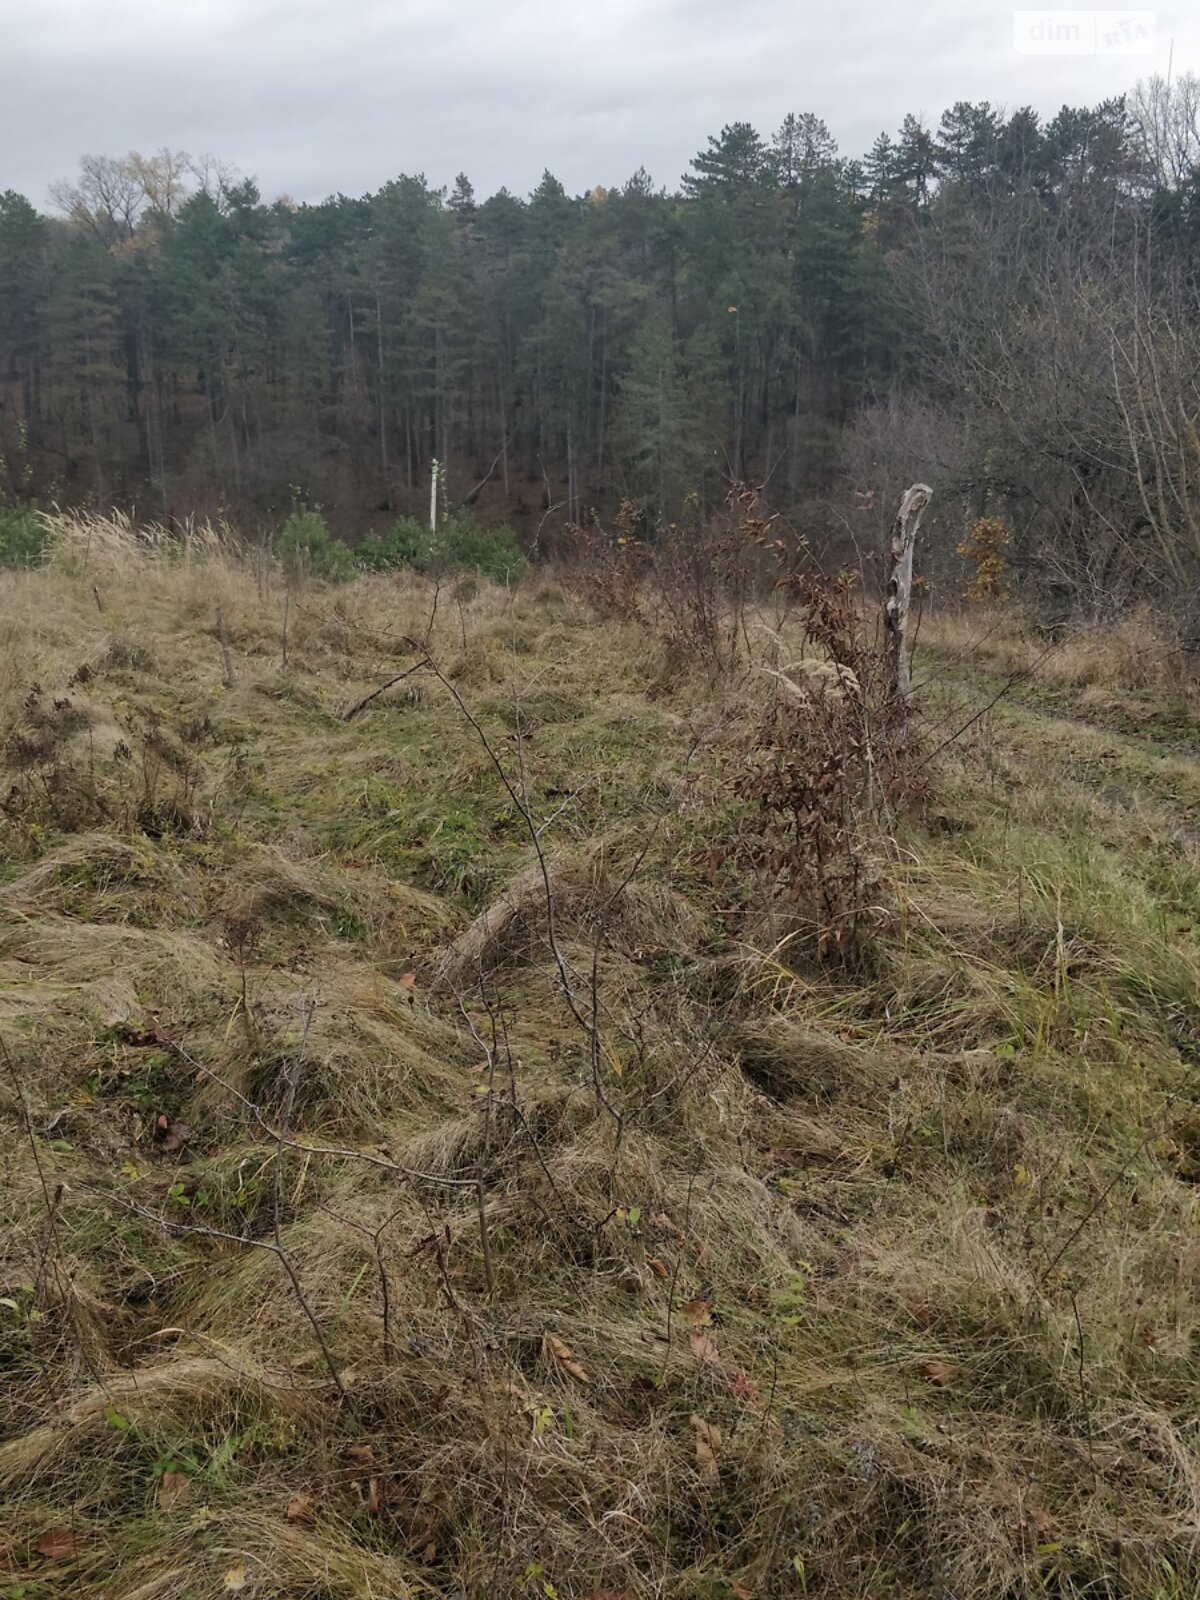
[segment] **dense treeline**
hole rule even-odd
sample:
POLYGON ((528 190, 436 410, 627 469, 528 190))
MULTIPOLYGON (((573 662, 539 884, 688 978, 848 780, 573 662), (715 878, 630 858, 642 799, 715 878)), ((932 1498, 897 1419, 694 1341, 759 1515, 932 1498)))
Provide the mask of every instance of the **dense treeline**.
POLYGON ((503 191, 478 202, 465 176, 448 193, 406 176, 365 197, 265 204, 254 183, 176 153, 84 160, 77 182, 57 185, 54 220, 11 191, 0 198, 0 495, 11 500, 87 500, 174 518, 226 507, 243 519, 276 520, 296 499, 321 503, 344 530, 379 528, 426 503, 433 458, 446 464, 448 498, 535 529, 549 508, 558 526, 631 497, 653 520, 713 504, 731 478, 767 483, 770 500, 815 532, 872 528, 901 477, 933 478, 946 550, 973 516, 996 515, 1011 529, 1016 558, 1093 605, 1190 572, 1200 561, 1197 263, 1200 259, 1200 152, 1195 78, 1040 121, 1034 113, 958 103, 932 129, 910 116, 861 161, 846 160, 818 118, 791 115, 770 141, 740 122, 711 138, 674 194, 639 173, 622 186, 571 198, 548 172, 527 201, 503 191))

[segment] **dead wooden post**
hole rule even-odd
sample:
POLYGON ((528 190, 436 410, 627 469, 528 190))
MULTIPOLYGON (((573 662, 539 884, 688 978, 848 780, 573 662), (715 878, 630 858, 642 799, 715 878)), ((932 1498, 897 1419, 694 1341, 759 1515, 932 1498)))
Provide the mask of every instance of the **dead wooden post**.
POLYGON ((911 701, 911 679, 906 636, 912 589, 915 540, 922 516, 933 492, 927 485, 918 483, 908 488, 903 496, 891 530, 889 575, 883 610, 883 616, 887 645, 889 686, 892 699, 906 705, 911 701))
POLYGON ((216 618, 218 634, 223 663, 223 684, 228 689, 232 689, 236 682, 230 650, 228 637, 221 608, 219 604, 216 609, 216 618))

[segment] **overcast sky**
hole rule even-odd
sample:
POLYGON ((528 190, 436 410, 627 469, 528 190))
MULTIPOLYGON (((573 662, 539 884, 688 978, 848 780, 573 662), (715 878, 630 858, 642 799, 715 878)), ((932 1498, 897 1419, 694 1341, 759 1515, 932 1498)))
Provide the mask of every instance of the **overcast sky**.
POLYGON ((895 5, 873 0, 0 0, 0 191, 12 187, 44 207, 50 182, 73 175, 79 156, 171 147, 216 155, 257 179, 267 199, 285 192, 298 200, 367 192, 401 172, 422 172, 437 186, 466 170, 481 197, 502 185, 526 194, 548 166, 572 192, 621 183, 643 164, 657 183, 674 188, 693 154, 726 122, 744 118, 768 135, 789 110, 814 112, 826 119, 845 154, 862 154, 881 129, 894 130, 907 110, 936 122, 945 106, 961 98, 1052 113, 1063 103, 1094 103, 1167 66, 1172 43, 1174 71, 1200 70, 1200 7, 1193 3, 1102 15, 1136 20, 1155 40, 1151 53, 1027 54, 1015 49, 1013 9, 990 0, 935 0, 895 5))

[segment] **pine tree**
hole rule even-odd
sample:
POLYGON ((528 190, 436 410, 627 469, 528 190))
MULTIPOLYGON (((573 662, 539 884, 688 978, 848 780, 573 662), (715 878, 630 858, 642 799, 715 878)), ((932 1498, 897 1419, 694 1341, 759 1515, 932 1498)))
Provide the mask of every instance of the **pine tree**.
POLYGON ((707 149, 697 154, 690 163, 695 172, 683 179, 684 193, 694 198, 710 194, 730 198, 758 184, 769 172, 768 152, 760 137, 750 124, 742 122, 725 125, 718 136, 709 136, 707 149))

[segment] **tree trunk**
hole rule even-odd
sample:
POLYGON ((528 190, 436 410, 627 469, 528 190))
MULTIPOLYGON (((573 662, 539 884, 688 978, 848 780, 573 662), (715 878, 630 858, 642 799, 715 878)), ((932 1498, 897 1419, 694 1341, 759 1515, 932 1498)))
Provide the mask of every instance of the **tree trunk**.
POLYGON ((385 373, 385 359, 380 286, 377 276, 375 285, 376 297, 377 371, 379 441, 382 483, 386 505, 389 512, 393 512, 394 508, 388 454, 386 422, 385 373))
POLYGON ((903 496, 891 530, 889 575, 883 613, 888 663, 890 693, 893 700, 907 706, 911 699, 910 669, 907 648, 907 629, 912 589, 915 542, 922 515, 932 495, 930 487, 919 483, 911 486, 903 496))

